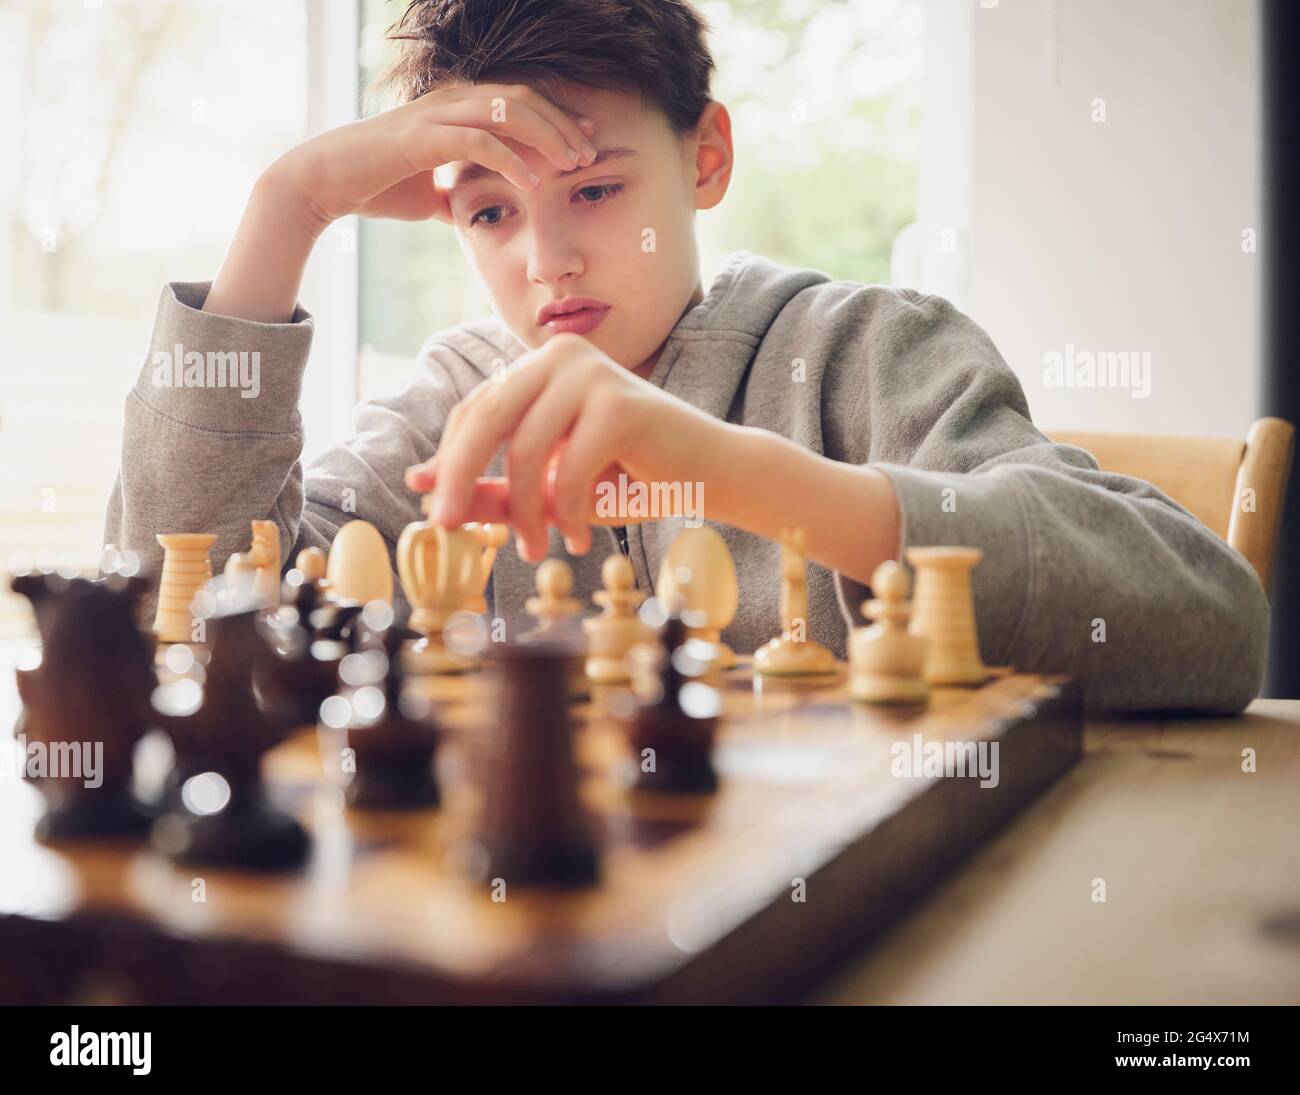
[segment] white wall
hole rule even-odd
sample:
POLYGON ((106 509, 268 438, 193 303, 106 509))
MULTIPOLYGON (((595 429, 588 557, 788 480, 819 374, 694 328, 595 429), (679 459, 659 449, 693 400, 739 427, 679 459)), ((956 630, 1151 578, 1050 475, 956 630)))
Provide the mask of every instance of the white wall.
POLYGON ((1242 231, 1259 226, 1257 14, 1255 0, 996 0, 991 8, 969 0, 973 10, 972 190, 966 310, 988 331, 1022 380, 1039 426, 1243 437, 1257 410, 1258 254, 1242 253, 1242 231), (1087 351, 1148 351, 1151 355, 1150 397, 1134 398, 1131 390, 1049 387, 1044 380, 1044 355, 1070 344, 1087 351), (1097 97, 1105 100, 1105 122, 1091 120, 1097 97))

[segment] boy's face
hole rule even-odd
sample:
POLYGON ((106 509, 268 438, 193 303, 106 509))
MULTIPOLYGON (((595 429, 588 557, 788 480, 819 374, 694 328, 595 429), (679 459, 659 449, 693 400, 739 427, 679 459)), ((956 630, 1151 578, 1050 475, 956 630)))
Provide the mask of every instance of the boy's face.
POLYGON ((695 210, 715 205, 726 191, 731 163, 729 119, 720 104, 711 103, 697 132, 678 138, 660 110, 644 105, 636 92, 598 91, 567 86, 551 96, 562 108, 596 123, 589 139, 599 154, 591 165, 563 173, 535 149, 508 138, 504 140, 543 181, 535 191, 525 192, 495 173, 461 182, 469 163, 461 160, 445 168, 452 218, 461 246, 489 295, 496 312, 525 347, 538 348, 559 330, 575 330, 624 367, 648 375, 665 339, 686 309, 701 299, 694 222, 695 210), (582 296, 604 305, 547 323, 539 323, 539 310, 553 301, 582 296))

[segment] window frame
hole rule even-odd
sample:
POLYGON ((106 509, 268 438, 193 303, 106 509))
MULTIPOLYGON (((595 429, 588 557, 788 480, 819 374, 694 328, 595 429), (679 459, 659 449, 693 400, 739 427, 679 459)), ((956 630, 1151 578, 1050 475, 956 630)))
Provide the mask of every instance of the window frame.
MULTIPOLYGON (((308 380, 303 386, 300 405, 306 437, 303 457, 306 462, 347 435, 359 389, 359 280, 358 217, 348 216, 332 224, 318 240, 304 276, 301 302, 315 317, 316 329, 308 380)), ((314 135, 359 119, 360 113, 360 3, 345 3, 334 0, 305 0, 308 48, 307 136, 314 135)))

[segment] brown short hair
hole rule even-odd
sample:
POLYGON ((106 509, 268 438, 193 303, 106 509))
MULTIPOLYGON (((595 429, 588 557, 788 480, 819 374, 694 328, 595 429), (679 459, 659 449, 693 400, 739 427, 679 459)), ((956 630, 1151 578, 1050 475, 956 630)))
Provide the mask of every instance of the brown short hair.
POLYGON ((386 36, 399 43, 397 55, 369 88, 366 96, 408 102, 440 86, 455 83, 513 82, 528 83, 568 82, 595 89, 639 91, 643 102, 659 107, 678 136, 693 128, 710 99, 710 76, 715 64, 705 39, 707 25, 688 0, 413 0, 386 36))

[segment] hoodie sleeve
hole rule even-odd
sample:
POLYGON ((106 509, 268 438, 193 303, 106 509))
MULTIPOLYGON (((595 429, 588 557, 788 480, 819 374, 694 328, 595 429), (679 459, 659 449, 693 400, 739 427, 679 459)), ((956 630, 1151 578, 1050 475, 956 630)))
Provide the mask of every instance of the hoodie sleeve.
MULTIPOLYGON (((154 536, 161 532, 209 532, 218 536, 210 554, 215 574, 233 552, 248 548, 251 519, 274 519, 280 532, 282 569, 308 545, 327 551, 338 529, 350 519, 366 519, 377 526, 388 542, 391 554, 404 523, 418 518, 418 499, 404 487, 404 468, 433 455, 447 414, 459 396, 435 354, 427 355, 411 387, 399 397, 360 404, 355 413, 353 435, 315 460, 304 474, 301 458, 304 434, 298 403, 313 336, 313 318, 299 306, 290 323, 270 324, 208 314, 201 310, 211 283, 174 283, 163 288, 147 361, 127 399, 121 463, 106 515, 104 542, 136 553, 149 574, 159 575, 163 553, 154 536)), ((156 602, 156 584, 143 606, 150 619, 156 602)))
MULTIPOLYGON (((986 663, 1028 671, 1065 672, 1082 680, 1091 710, 1185 709, 1236 714, 1258 694, 1264 673, 1268 626, 1268 600, 1250 563, 1186 510, 1144 480, 1100 471, 1094 457, 1079 448, 1050 442, 1032 423, 1022 387, 982 329, 942 299, 903 292, 888 324, 871 324, 864 352, 870 364, 849 432, 870 439, 866 462, 889 477, 900 501, 900 551, 924 545, 969 545, 984 551, 972 578, 981 650, 986 663)), ((837 574, 842 607, 856 607, 869 592, 861 584, 837 574)))

